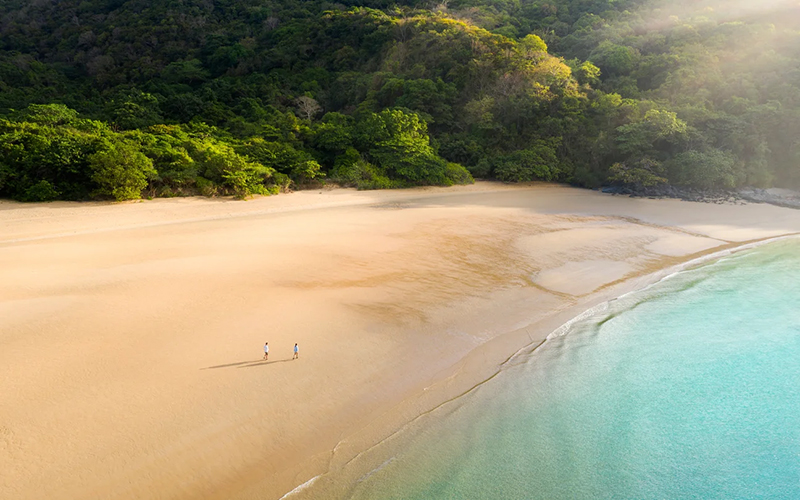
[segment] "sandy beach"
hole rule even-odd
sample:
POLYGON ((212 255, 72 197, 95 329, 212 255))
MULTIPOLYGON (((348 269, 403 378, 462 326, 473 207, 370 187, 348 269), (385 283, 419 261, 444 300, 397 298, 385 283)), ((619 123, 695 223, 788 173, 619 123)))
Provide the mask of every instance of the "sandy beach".
POLYGON ((539 345, 555 328, 587 308, 657 280, 661 271, 704 255, 759 240, 800 232, 800 212, 768 205, 720 205, 620 197, 555 185, 512 186, 481 182, 473 186, 370 192, 338 189, 301 192, 246 201, 179 198, 130 203, 0 204, 0 498, 278 498, 314 477, 335 471, 412 419, 465 392, 493 374, 514 352, 539 345), (291 360, 293 344, 299 343, 300 359, 291 360), (271 348, 269 361, 261 360, 267 340, 271 348))

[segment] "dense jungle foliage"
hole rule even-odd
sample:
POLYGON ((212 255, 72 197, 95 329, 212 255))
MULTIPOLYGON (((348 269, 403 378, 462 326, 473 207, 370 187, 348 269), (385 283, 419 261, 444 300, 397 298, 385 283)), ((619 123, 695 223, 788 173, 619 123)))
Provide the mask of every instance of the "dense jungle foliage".
POLYGON ((663 183, 697 188, 800 187, 800 14, 797 1, 647 0, 454 0, 437 5, 414 1, 365 0, 334 3, 318 0, 7 0, 0 5, 0 196, 29 201, 107 197, 118 199, 189 194, 267 194, 328 180, 365 189, 467 183, 475 177, 507 181, 550 180, 591 187, 617 182, 645 186, 663 183))

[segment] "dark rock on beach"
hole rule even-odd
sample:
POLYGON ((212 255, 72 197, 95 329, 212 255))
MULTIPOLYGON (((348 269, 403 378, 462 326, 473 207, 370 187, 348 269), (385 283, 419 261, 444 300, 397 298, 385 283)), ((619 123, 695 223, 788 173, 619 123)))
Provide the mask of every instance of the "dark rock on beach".
POLYGON ((769 189, 743 188, 738 191, 741 198, 749 202, 762 203, 766 203, 796 209, 800 208, 800 192, 786 189, 775 188, 769 189))
POLYGON ((624 185, 622 186, 608 186, 601 189, 603 193, 653 199, 673 198, 687 201, 722 204, 766 203, 789 208, 800 209, 800 192, 784 189, 774 188, 770 189, 748 188, 743 188, 736 190, 705 190, 693 188, 683 188, 670 185, 662 185, 646 187, 624 185))
POLYGON ((620 195, 627 195, 631 197, 640 197, 654 199, 673 198, 688 201, 723 204, 739 204, 744 203, 744 200, 737 191, 723 190, 704 190, 692 188, 682 188, 666 184, 662 185, 647 187, 631 186, 610 186, 603 188, 601 192, 620 195))

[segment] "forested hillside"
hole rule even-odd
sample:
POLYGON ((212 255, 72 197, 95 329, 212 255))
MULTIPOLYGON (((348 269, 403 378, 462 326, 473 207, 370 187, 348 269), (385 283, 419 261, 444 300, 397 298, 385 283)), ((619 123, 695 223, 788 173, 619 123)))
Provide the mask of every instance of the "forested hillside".
POLYGON ((461 0, 441 3, 370 1, 344 3, 286 0, 8 0, 0 5, 0 196, 29 201, 102 197, 121 199, 188 194, 264 194, 329 180, 363 189, 472 182, 473 176, 507 181, 556 180, 591 187, 617 182, 645 186, 662 183, 699 188, 800 186, 800 9, 796 1, 644 0, 461 0))

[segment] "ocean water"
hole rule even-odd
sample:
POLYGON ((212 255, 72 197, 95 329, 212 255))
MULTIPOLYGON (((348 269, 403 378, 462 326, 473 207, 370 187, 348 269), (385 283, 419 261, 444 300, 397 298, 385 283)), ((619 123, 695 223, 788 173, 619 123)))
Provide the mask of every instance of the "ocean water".
POLYGON ((553 339, 468 395, 442 408, 439 415, 421 420, 405 432, 412 436, 385 465, 363 476, 349 488, 348 496, 358 499, 496 499, 800 499, 800 243, 790 239, 738 253, 693 270, 681 272, 641 292, 611 302, 607 309, 576 325, 565 335, 553 339))

